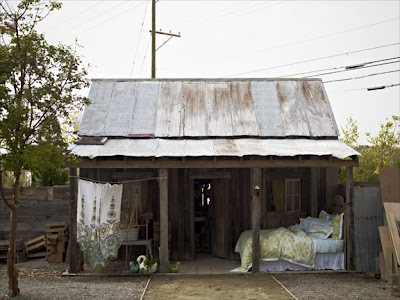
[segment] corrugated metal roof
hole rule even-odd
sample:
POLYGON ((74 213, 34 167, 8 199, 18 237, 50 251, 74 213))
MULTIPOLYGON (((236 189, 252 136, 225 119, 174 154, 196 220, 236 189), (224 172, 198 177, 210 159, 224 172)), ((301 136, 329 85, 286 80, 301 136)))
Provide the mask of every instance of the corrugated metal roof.
POLYGON ((330 138, 338 136, 338 131, 329 102, 321 80, 277 79, 217 79, 213 80, 195 79, 113 80, 93 80, 89 94, 92 104, 86 107, 79 131, 80 136, 115 136, 124 137, 145 135, 162 138, 219 137, 295 137, 330 138))
POLYGON ((299 155, 311 155, 320 156, 329 155, 341 159, 355 155, 359 155, 359 153, 338 140, 287 139, 258 139, 250 138, 228 139, 181 139, 177 140, 156 138, 148 139, 108 139, 104 145, 73 145, 72 150, 78 156, 92 159, 96 157, 124 156, 131 157, 214 157, 229 156, 233 157, 254 156, 270 156, 291 157, 299 155))

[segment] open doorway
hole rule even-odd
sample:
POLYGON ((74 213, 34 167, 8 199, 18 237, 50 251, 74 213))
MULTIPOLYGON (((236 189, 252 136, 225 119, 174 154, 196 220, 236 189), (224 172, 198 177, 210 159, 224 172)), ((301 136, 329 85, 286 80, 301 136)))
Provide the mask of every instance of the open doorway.
POLYGON ((196 254, 199 253, 211 253, 212 246, 211 243, 211 206, 212 196, 211 189, 212 187, 211 180, 207 179, 195 179, 194 182, 194 218, 195 250, 196 254))

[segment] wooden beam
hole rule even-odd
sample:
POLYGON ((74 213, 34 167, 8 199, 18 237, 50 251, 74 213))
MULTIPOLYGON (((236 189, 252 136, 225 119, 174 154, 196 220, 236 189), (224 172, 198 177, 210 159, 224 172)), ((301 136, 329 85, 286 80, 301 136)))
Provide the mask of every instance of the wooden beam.
POLYGON ((77 273, 78 270, 77 265, 78 251, 77 240, 77 207, 78 187, 77 168, 70 168, 70 176, 69 180, 70 190, 69 213, 69 270, 68 270, 70 274, 77 273))
POLYGON ((311 216, 313 217, 317 217, 318 211, 318 195, 317 172, 318 172, 317 168, 313 167, 312 169, 311 167, 311 216))
POLYGON ((159 178, 160 200, 160 249, 159 253, 160 265, 160 273, 169 273, 169 264, 168 241, 168 170, 164 169, 160 169, 159 174, 160 180, 159 178))
POLYGON ((260 229, 261 203, 261 190, 262 184, 261 180, 262 174, 261 168, 254 168, 253 171, 253 181, 252 179, 253 185, 250 187, 253 189, 252 210, 252 272, 255 273, 259 272, 260 260, 260 244, 259 240, 260 236, 259 233, 260 229))
POLYGON ((244 160, 237 159, 227 160, 188 160, 187 158, 183 165, 181 160, 177 159, 161 160, 149 158, 148 160, 135 160, 132 158, 127 161, 103 160, 94 160, 84 159, 80 164, 70 165, 70 167, 89 168, 141 168, 145 169, 174 168, 172 169, 181 168, 290 168, 313 167, 342 167, 357 166, 357 162, 353 160, 340 160, 338 159, 330 160, 322 158, 313 160, 304 160, 299 161, 295 159, 266 159, 244 160))
POLYGON ((355 253, 354 242, 354 213, 353 196, 354 190, 353 171, 353 167, 347 167, 346 170, 346 214, 347 222, 346 220, 347 244, 346 242, 347 248, 347 270, 355 270, 355 262, 354 257, 355 253))

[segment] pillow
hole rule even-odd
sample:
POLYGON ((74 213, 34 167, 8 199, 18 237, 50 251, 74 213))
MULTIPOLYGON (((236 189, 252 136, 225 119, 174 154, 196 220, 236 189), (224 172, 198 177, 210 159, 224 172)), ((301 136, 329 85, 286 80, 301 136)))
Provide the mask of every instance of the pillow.
POLYGON ((312 224, 316 224, 328 226, 330 225, 331 221, 328 219, 316 218, 309 217, 305 218, 299 218, 301 227, 303 228, 306 233, 309 233, 310 228, 312 224))
POLYGON ((322 209, 319 216, 321 219, 330 220, 333 228, 332 237, 334 239, 338 239, 336 240, 342 239, 343 235, 343 219, 344 213, 340 214, 341 215, 335 214, 330 214, 323 210, 322 209))
POLYGON ((322 225, 314 223, 313 223, 310 228, 309 232, 309 236, 314 237, 312 238, 326 239, 330 236, 333 230, 333 227, 328 225, 322 225))

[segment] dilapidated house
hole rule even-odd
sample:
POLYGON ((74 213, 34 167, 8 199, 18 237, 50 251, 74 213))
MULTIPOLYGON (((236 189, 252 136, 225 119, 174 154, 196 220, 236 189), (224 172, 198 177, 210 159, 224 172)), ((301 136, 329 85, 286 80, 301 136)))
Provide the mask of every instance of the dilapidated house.
MULTIPOLYGON (((352 167, 357 165, 356 152, 337 139, 339 134, 328 98, 321 81, 316 79, 130 79, 100 79, 92 81, 89 97, 92 102, 85 110, 79 132, 80 140, 71 150, 83 159, 71 168, 79 168, 79 177, 106 182, 125 182, 121 209, 129 208, 133 198, 140 203, 139 216, 149 220, 150 228, 147 236, 157 243, 155 224, 159 224, 159 254, 161 271, 167 271, 169 260, 193 260, 198 250, 223 258, 235 258, 238 254, 234 252, 235 244, 241 232, 251 228, 256 235, 259 228, 272 228, 296 223, 299 217, 316 216, 320 210, 330 207, 337 192, 337 167, 347 167, 348 210, 351 214, 351 201, 352 167)), ((349 268, 352 263, 351 240, 347 244, 349 268)), ((351 226, 346 229, 351 236, 351 226)), ((252 259, 257 260, 257 252, 252 259)))

